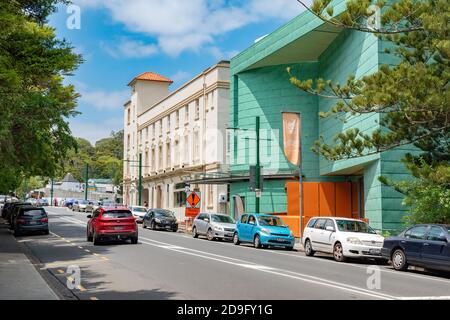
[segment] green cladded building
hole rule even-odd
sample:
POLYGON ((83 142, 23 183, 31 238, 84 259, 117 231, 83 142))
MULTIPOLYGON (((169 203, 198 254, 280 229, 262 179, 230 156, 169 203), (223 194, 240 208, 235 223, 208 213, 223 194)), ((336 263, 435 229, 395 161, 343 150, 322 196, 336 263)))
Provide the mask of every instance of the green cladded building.
MULTIPOLYGON (((357 128, 366 133, 379 127, 380 114, 357 115, 344 122, 334 117, 320 118, 318 112, 329 111, 336 101, 311 95, 302 91, 291 84, 286 68, 290 66, 299 79, 331 79, 336 82, 345 83, 348 76, 352 74, 358 77, 375 72, 383 64, 394 63, 393 57, 384 53, 384 43, 373 35, 361 32, 340 29, 324 22, 309 12, 305 11, 285 25, 258 41, 231 60, 231 116, 230 131, 235 133, 228 136, 228 150, 232 177, 248 176, 249 166, 256 162, 255 120, 258 115, 261 122, 260 153, 264 186, 260 201, 260 212, 287 212, 286 182, 298 180, 298 169, 288 163, 283 153, 282 138, 282 111, 300 112, 302 119, 302 161, 304 182, 351 182, 358 187, 358 217, 367 218, 374 229, 396 230, 402 227, 402 218, 408 209, 402 206, 402 195, 380 183, 378 177, 382 175, 392 179, 410 179, 410 175, 399 161, 407 149, 400 149, 360 158, 330 162, 312 152, 311 147, 320 136, 330 143, 336 134, 350 128, 357 128)), ((230 184, 231 210, 236 211, 236 196, 242 197, 245 211, 255 211, 255 193, 250 191, 248 179, 231 179, 230 184)), ((345 10, 345 1, 334 1, 334 11, 337 15, 345 10)), ((305 197, 304 202, 316 201, 305 197)))

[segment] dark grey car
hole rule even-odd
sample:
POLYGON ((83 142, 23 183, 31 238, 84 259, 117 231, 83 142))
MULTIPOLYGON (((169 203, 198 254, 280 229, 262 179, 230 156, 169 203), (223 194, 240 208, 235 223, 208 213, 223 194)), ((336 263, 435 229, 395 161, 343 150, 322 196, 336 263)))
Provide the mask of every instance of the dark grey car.
POLYGON ((17 209, 17 213, 13 216, 12 227, 15 236, 19 236, 23 234, 37 232, 42 233, 48 235, 49 233, 48 220, 48 216, 46 212, 43 208, 39 208, 32 206, 22 206, 17 209))
POLYGON ((221 239, 232 240, 236 228, 236 224, 235 220, 231 217, 227 215, 215 213, 200 213, 194 220, 192 230, 193 237, 196 238, 200 235, 206 236, 210 241, 216 239, 221 239))

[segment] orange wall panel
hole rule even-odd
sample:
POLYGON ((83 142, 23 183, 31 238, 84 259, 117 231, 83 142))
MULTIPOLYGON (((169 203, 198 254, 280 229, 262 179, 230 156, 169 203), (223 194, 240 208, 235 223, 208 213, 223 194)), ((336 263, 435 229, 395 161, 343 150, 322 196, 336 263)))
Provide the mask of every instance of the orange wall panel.
POLYGON ((304 209, 303 214, 305 216, 311 217, 319 215, 319 183, 317 182, 304 182, 303 185, 303 196, 304 194, 303 209, 304 209))
POLYGON ((299 182, 287 182, 286 184, 287 196, 287 215, 292 216, 299 216, 299 182))
POLYGON ((340 182, 335 184, 336 206, 336 216, 343 217, 352 218, 352 203, 351 186, 351 182, 340 182))
POLYGON ((336 210, 335 201, 335 183, 331 182, 323 182, 319 184, 319 208, 320 216, 335 216, 335 208, 336 210))

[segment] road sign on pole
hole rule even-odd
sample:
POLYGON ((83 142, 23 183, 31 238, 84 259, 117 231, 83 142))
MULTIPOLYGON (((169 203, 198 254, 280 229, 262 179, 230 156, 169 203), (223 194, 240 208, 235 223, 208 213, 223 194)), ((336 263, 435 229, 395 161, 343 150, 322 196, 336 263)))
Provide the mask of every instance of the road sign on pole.
POLYGON ((186 192, 186 208, 185 215, 188 217, 196 216, 200 211, 201 203, 201 193, 196 191, 190 191, 186 192))

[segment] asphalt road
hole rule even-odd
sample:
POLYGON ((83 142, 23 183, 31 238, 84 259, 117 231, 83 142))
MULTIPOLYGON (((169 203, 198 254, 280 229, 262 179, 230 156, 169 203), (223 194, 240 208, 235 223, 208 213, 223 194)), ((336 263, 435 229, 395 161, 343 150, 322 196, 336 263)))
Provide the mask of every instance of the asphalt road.
POLYGON ((373 265, 369 262, 336 263, 328 256, 307 257, 301 252, 288 252, 281 249, 256 249, 248 245, 235 246, 231 243, 219 241, 211 242, 204 239, 194 239, 187 234, 144 229, 139 225, 139 242, 136 246, 128 243, 109 243, 94 247, 92 242, 86 242, 86 213, 74 213, 66 208, 48 208, 51 235, 47 236, 28 236, 17 239, 27 246, 38 261, 41 269, 46 269, 64 285, 68 283, 73 294, 80 299, 231 299, 245 300, 274 299, 278 300, 293 299, 450 299, 450 275, 435 275, 413 271, 397 272, 389 266, 373 265), (80 283, 75 283, 75 278, 80 279, 80 283), (78 278, 76 271, 78 267, 80 272, 78 278))

